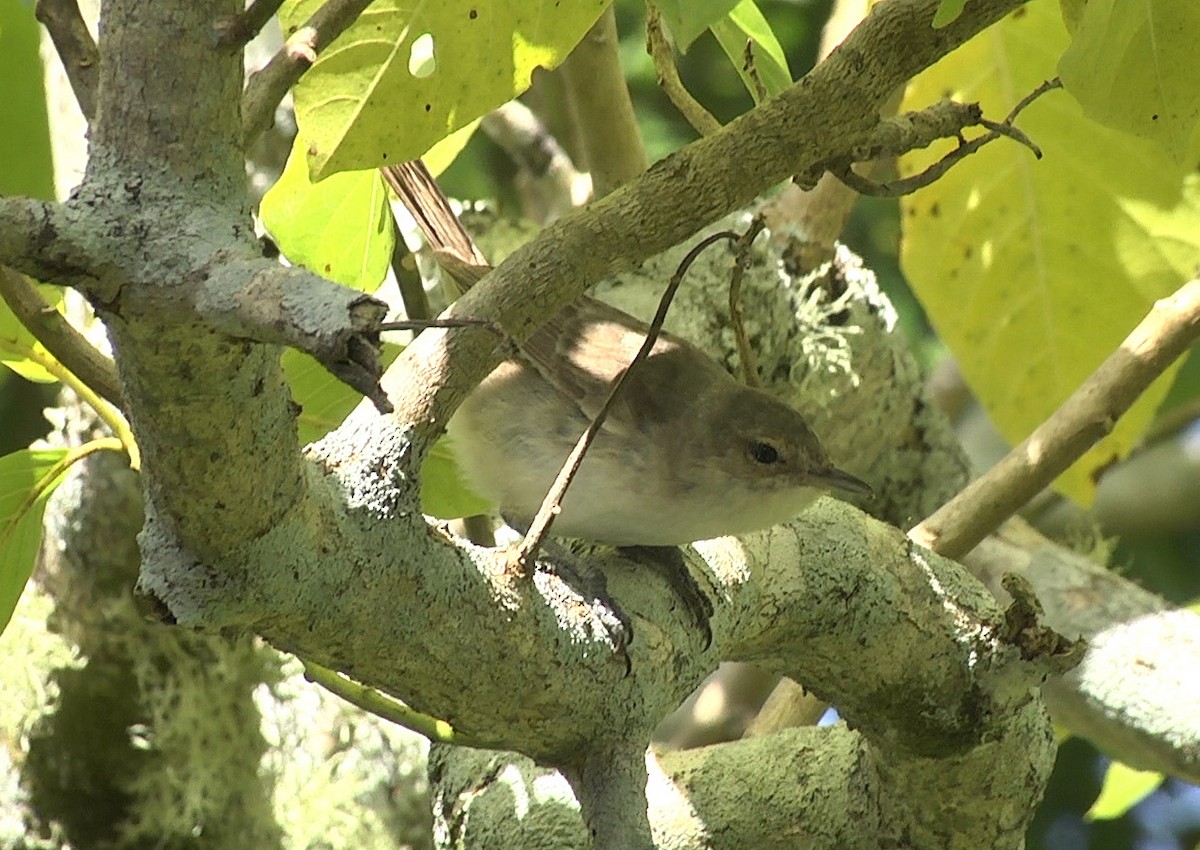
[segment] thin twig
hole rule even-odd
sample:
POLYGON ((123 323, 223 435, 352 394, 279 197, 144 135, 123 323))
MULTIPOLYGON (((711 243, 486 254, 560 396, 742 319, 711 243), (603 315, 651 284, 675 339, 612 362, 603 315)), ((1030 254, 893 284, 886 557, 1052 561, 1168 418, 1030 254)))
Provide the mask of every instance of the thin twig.
POLYGON ((352 680, 331 669, 302 658, 305 678, 353 705, 381 718, 418 733, 432 741, 443 743, 468 744, 467 740, 446 721, 421 713, 373 689, 352 680))
POLYGON ((35 17, 48 31, 64 67, 82 113, 89 124, 94 120, 98 77, 99 55, 97 46, 83 18, 76 0, 38 0, 35 7, 35 17))
POLYGON ((652 58, 657 74, 658 83, 676 108, 694 129, 702 136, 710 135, 721 129, 721 123, 699 103, 688 91, 680 78, 674 62, 673 50, 662 27, 661 15, 654 3, 647 3, 647 40, 646 49, 652 58))
POLYGON ((711 245, 720 240, 737 241, 740 235, 730 231, 722 231, 708 236, 691 249, 681 262, 662 296, 656 313, 649 326, 645 339, 629 365, 621 373, 610 390, 608 396, 564 463, 512 559, 517 576, 525 574, 553 523, 554 519, 561 511, 561 503, 582 462, 587 451, 603 424, 611 407, 634 369, 647 358, 657 340, 672 300, 687 271, 698 256, 711 245))
POLYGON ((1058 76, 1042 83, 1031 91, 1016 104, 1003 121, 1007 124, 1012 124, 1020 113, 1034 101, 1048 92, 1062 87, 1062 81, 1058 76))
POLYGON ((731 322, 737 346, 745 384, 752 387, 758 387, 760 383, 755 356, 745 329, 743 312, 740 298, 741 286, 746 271, 752 262, 751 247, 756 237, 766 226, 765 218, 760 214, 754 217, 747 232, 738 240, 735 250, 735 261, 731 276, 729 292, 729 306, 731 322))
POLYGON ((416 263, 416 255, 409 251, 402 237, 399 225, 393 215, 392 224, 395 237, 395 242, 390 264, 400 292, 405 314, 410 320, 424 320, 433 318, 431 305, 416 263))
POLYGON ((17 318, 53 357, 100 396, 119 408, 124 405, 114 362, 98 350, 69 323, 67 319, 45 300, 30 281, 23 275, 7 267, 0 266, 0 296, 17 318))
MULTIPOLYGON (((847 186, 860 194, 877 197, 894 197, 909 194, 934 182, 956 164, 998 138, 1007 137, 1029 148, 1036 158, 1042 159, 1042 150, 1023 132, 1012 124, 1022 110, 1043 94, 1061 86, 1057 79, 1041 84, 1018 102, 1003 122, 995 122, 977 114, 978 106, 974 104, 957 104, 950 102, 935 105, 924 113, 912 113, 899 118, 910 120, 952 107, 968 110, 964 113, 968 121, 955 129, 959 144, 957 148, 919 173, 903 179, 884 183, 872 181, 854 172, 848 159, 828 165, 828 171, 847 186), (970 125, 979 125, 990 131, 968 142, 959 134, 970 125)), ((856 152, 853 156, 854 162, 878 158, 885 154, 894 156, 905 150, 880 150, 867 154, 856 152)), ((911 135, 904 139, 906 151, 926 146, 932 139, 921 141, 922 135, 911 135)), ((925 128, 946 136, 946 128, 935 125, 925 128)))
POLYGON ((980 125, 997 135, 1009 138, 1029 148, 1038 160, 1044 156, 1042 150, 1020 129, 1008 123, 1002 122, 996 122, 985 118, 980 120, 980 125))
POLYGON ((1200 278, 1187 283, 1171 296, 1157 302, 1147 316, 1119 347, 1050 417, 995 466, 908 533, 912 540, 948 558, 961 558, 1063 472, 1114 427, 1116 421, 1158 376, 1200 336, 1200 278))
POLYGON ((287 37, 284 45, 261 70, 251 75, 244 92, 242 103, 243 127, 243 145, 247 146, 271 126, 276 108, 288 91, 316 60, 317 55, 352 24, 372 0, 327 0, 309 19, 305 24, 287 37))
POLYGON ((432 328, 447 329, 482 326, 497 329, 497 333, 503 333, 496 328, 496 323, 485 319, 451 317, 449 318, 410 319, 405 319, 382 323, 377 327, 380 332, 395 331, 418 331, 432 328))
POLYGON ((241 13, 218 20, 214 26, 217 34, 217 43, 219 47, 241 47, 253 40, 276 13, 282 4, 282 0, 255 0, 241 13))
POLYGON ((754 43, 752 39, 747 39, 743 54, 744 69, 752 82, 754 89, 754 103, 760 103, 767 99, 768 94, 759 74, 754 56, 753 47, 754 43))

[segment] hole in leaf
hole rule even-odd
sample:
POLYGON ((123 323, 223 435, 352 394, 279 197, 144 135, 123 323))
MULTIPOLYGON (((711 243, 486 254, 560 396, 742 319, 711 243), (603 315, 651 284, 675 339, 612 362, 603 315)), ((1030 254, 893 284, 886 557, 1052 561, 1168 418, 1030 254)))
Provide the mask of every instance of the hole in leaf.
POLYGON ((408 68, 411 75, 418 79, 423 79, 432 75, 436 69, 436 62, 433 36, 429 33, 423 33, 414 40, 410 49, 408 68))

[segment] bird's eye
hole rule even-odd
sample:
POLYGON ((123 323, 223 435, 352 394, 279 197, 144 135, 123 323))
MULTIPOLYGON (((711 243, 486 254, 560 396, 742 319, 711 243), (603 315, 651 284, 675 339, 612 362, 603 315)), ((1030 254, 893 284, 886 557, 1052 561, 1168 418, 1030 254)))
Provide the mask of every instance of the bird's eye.
POLYGON ((749 451, 752 458, 757 462, 761 464, 768 465, 777 463, 780 459, 780 454, 777 448, 769 443, 761 441, 755 441, 750 444, 749 451))

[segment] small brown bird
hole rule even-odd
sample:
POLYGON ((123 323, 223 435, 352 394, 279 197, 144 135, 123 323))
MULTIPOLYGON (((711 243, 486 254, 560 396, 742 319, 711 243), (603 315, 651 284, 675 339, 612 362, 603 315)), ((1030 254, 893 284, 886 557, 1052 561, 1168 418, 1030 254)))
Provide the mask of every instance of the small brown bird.
MULTIPOLYGON (((682 339, 662 333, 646 360, 637 365, 617 398, 563 500, 554 528, 558 534, 621 546, 666 546, 764 528, 793 518, 826 489, 870 494, 867 484, 833 466, 813 431, 797 411, 762 391, 740 384, 712 359, 682 339)), ((500 364, 467 398, 448 424, 452 444, 467 481, 479 494, 496 502, 505 518, 528 522, 536 513, 565 459, 645 340, 649 327, 635 318, 594 299, 581 296, 519 346, 519 356, 500 364)), ((398 189, 434 248, 455 259, 445 266, 462 284, 482 276, 486 266, 462 273, 468 258, 483 261, 432 178, 412 163, 396 168, 402 184, 398 189)))

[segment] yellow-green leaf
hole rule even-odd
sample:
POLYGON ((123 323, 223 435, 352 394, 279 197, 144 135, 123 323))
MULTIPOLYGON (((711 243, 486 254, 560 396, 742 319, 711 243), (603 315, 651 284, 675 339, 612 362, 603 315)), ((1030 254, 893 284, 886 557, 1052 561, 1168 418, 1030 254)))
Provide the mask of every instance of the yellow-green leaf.
POLYGON ((42 519, 47 499, 65 472, 65 466, 60 465, 67 454, 67 450, 37 450, 27 449, 0 457, 0 632, 6 627, 18 600, 32 571, 42 533, 42 519))
POLYGON ((1085 820, 1109 820, 1121 817, 1160 786, 1165 778, 1161 772, 1136 770, 1120 762, 1114 762, 1109 765, 1104 778, 1100 794, 1086 813, 1085 820))
POLYGON ((1200 154, 1200 53, 1196 46, 1200 36, 1200 4, 1194 0, 1089 0, 1083 9, 1071 43, 1059 62, 1059 73, 1066 88, 1079 100, 1089 118, 1159 144, 1176 164, 1192 171, 1200 154))
MULTIPOLYGON (((1040 162, 1018 144, 1000 140, 950 170, 940 181, 903 200, 902 267, 938 331, 1002 435, 1015 444, 1041 422, 1116 348, 1156 300, 1191 278, 1200 259, 1200 184, 1194 176, 1183 180, 1159 147, 1088 121, 1070 96, 1058 90, 1042 97, 1023 113, 1017 123, 1046 153, 1040 162)), ((1055 6, 1044 0, 1027 5, 920 76, 907 92, 904 109, 917 109, 952 93, 957 99, 981 101, 986 115, 1002 118, 1018 100, 1053 73, 1068 38, 1055 6)), ((1094 472, 1114 458, 1124 456, 1145 427, 1170 384, 1171 372, 1154 384, 1108 436, 1060 479, 1058 487, 1081 503, 1091 502, 1094 472)), ((900 168, 908 176, 947 152, 949 142, 905 157, 900 168)))
POLYGON ((704 31, 726 16, 737 4, 739 0, 656 0, 655 4, 658 8, 666 24, 677 47, 684 52, 704 31))
MULTIPOLYGON (((527 89, 535 67, 553 68, 563 60, 605 8, 610 0, 492 0, 444 0, 438 3, 413 3, 406 0, 375 0, 351 27, 320 53, 317 62, 295 87, 297 120, 309 154, 311 172, 317 179, 342 170, 365 169, 416 158, 445 136, 527 89)), ((324 0, 287 0, 279 11, 287 33, 302 25, 324 0)))
MULTIPOLYGON (((298 436, 302 445, 314 442, 338 426, 362 399, 361 395, 334 376, 313 358, 294 349, 286 349, 282 355, 282 365, 295 402, 301 407, 298 422, 298 436)), ((402 350, 400 346, 384 343, 381 359, 385 367, 393 362, 402 350)))
POLYGON ((785 54, 768 22, 753 0, 742 0, 728 15, 713 23, 711 30, 722 48, 734 65, 751 95, 758 101, 758 92, 745 61, 744 53, 748 40, 752 45, 752 54, 758 77, 768 97, 773 96, 792 84, 792 78, 785 54))
MULTIPOLYGON (((59 380, 38 362, 52 357, 40 342, 31 334, 11 311, 4 301, 0 298, 0 362, 28 380, 43 383, 50 383, 59 380)), ((39 289, 51 304, 56 305, 61 302, 61 289, 39 285, 39 289)))
POLYGON ((477 118, 435 144, 420 156, 430 173, 436 176, 448 168, 469 142, 474 132, 478 127, 482 118, 477 118))
POLYGON ((289 261, 344 285, 372 293, 385 279, 395 244, 395 232, 384 184, 376 169, 335 174, 317 183, 310 182, 306 151, 298 134, 284 170, 279 179, 263 197, 260 210, 264 225, 289 261))

